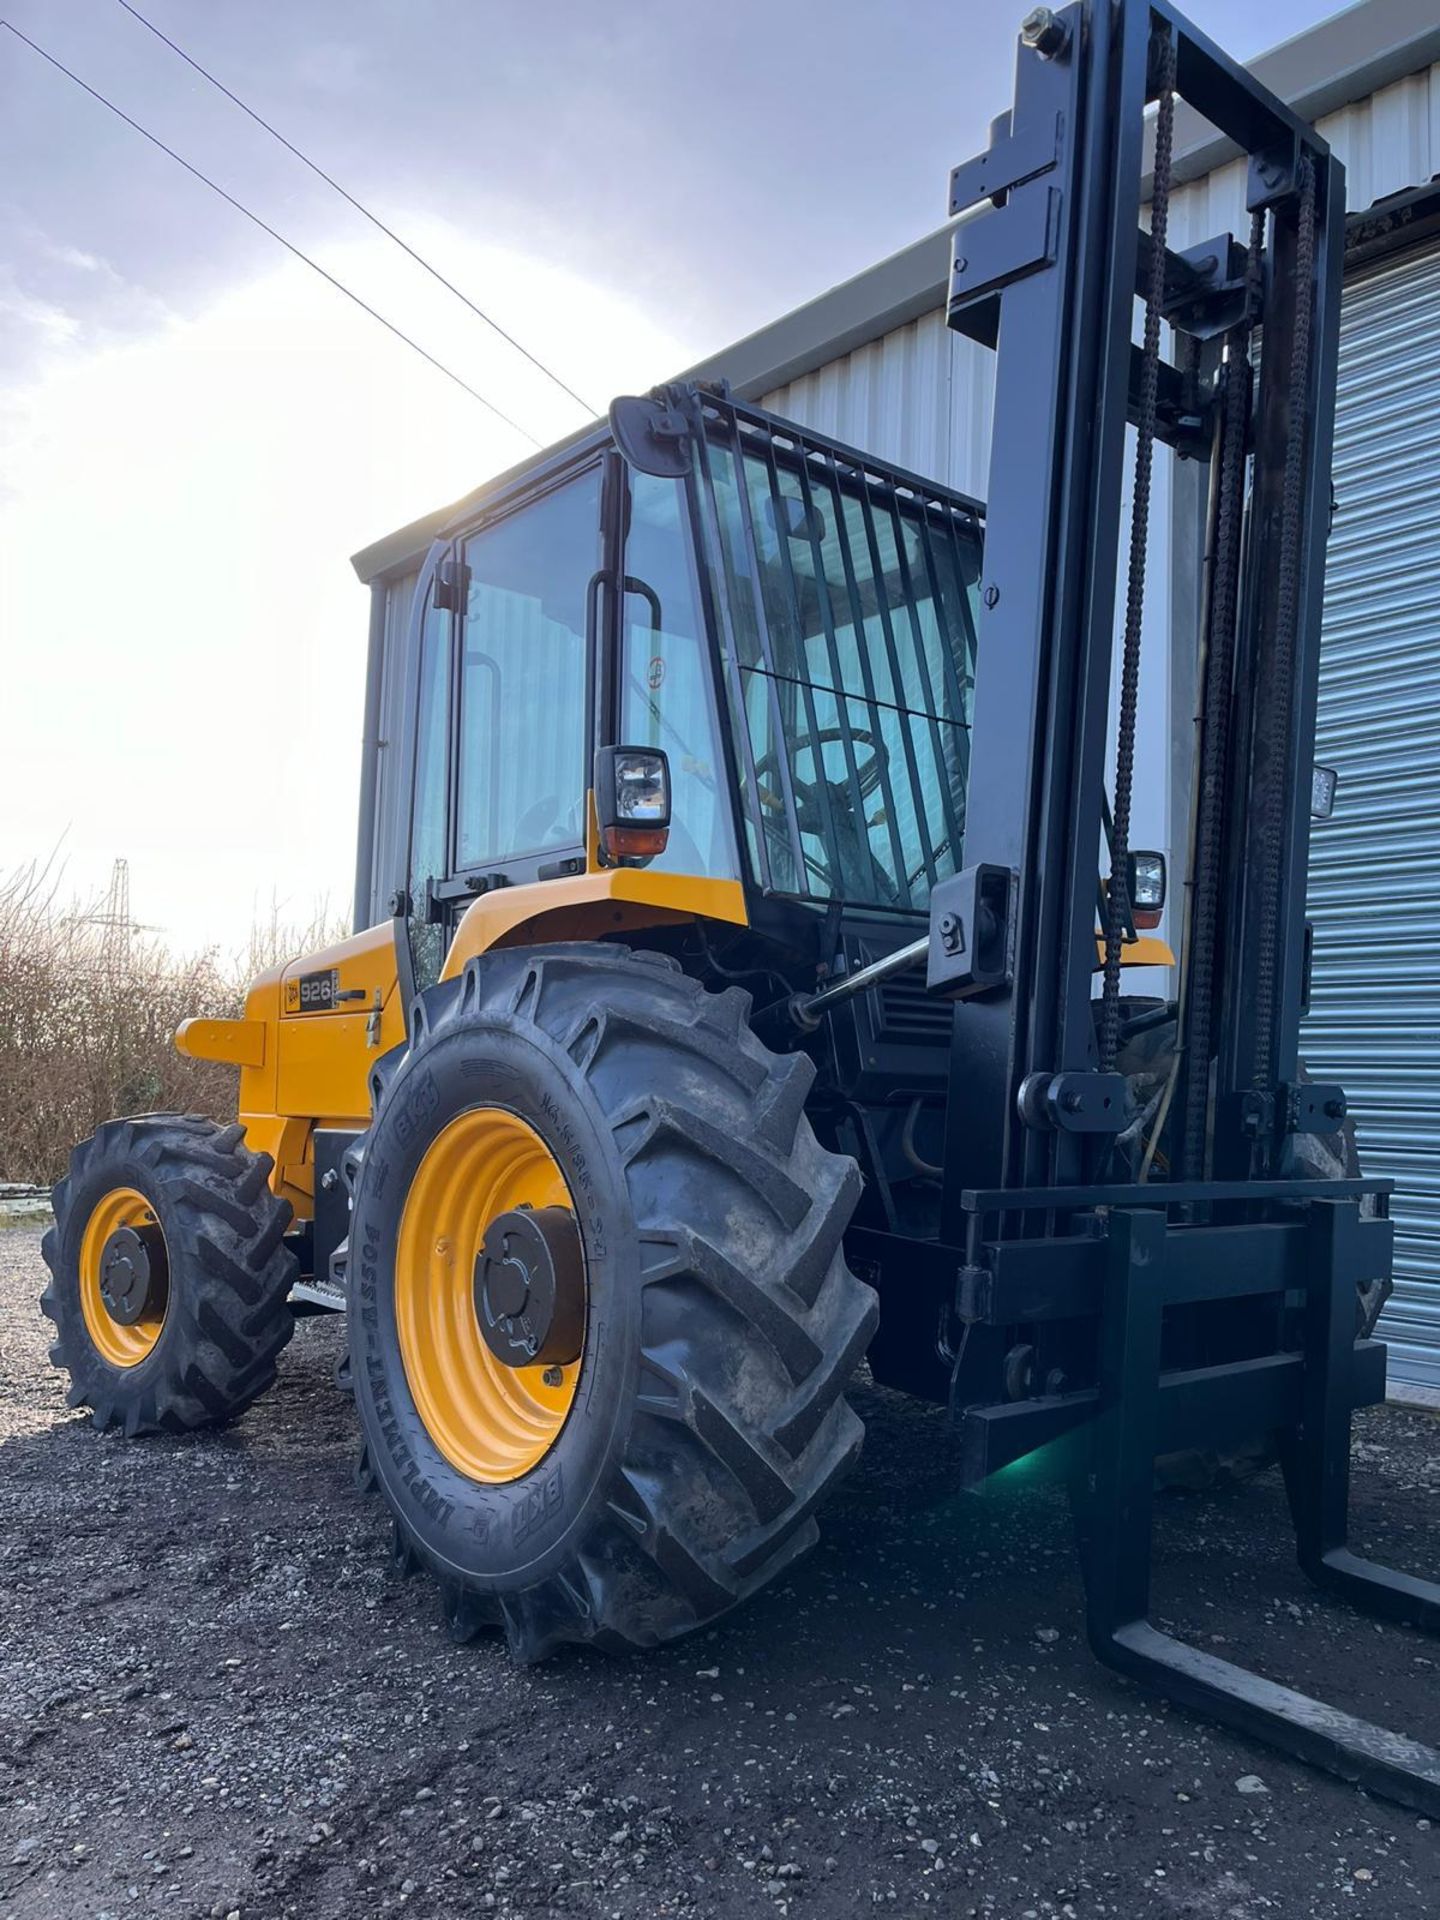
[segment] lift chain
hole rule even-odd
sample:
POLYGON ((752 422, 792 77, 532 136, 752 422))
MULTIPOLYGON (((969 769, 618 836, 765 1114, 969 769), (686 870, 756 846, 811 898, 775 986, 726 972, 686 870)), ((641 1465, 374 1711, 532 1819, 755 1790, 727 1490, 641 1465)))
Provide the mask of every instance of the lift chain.
POLYGON ((1162 308, 1164 300, 1175 100, 1176 52, 1169 25, 1156 29, 1159 84, 1148 261, 1128 567, 1109 883, 1107 902, 1099 1051, 1101 1071, 1113 1072, 1118 1048, 1120 968, 1123 943, 1130 917, 1128 861, 1149 514, 1159 372, 1162 308))
POLYGON ((1191 921, 1184 963, 1187 983, 1186 1052, 1194 1067, 1186 1076, 1181 1151, 1170 1155, 1182 1179, 1203 1177, 1209 1090, 1208 1064, 1213 1040, 1213 1003, 1222 841, 1229 769, 1229 727, 1239 590, 1251 385, 1250 332, 1261 307, 1266 214, 1262 208, 1252 216, 1247 265, 1247 297, 1242 320, 1227 334, 1217 516, 1201 706, 1202 725, 1195 813, 1195 844, 1191 851, 1191 921))
POLYGON ((1277 731, 1280 759, 1271 761, 1261 804, 1268 830, 1264 833, 1258 928, 1257 976, 1254 985, 1255 1051, 1253 1085, 1268 1090, 1273 1068, 1273 1035, 1283 854, 1281 835, 1294 701, 1294 669, 1302 555, 1309 377, 1311 355, 1316 208, 1316 183, 1312 160, 1303 155, 1298 171, 1299 197, 1295 271, 1298 290, 1289 369, 1290 421, 1283 472, 1279 563, 1271 687, 1279 722, 1277 731))

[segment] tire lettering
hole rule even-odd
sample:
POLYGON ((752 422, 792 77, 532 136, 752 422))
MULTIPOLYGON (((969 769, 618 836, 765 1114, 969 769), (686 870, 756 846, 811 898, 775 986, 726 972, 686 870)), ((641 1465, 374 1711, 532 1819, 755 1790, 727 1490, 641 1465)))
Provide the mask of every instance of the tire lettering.
POLYGON ((359 1247, 359 1283, 357 1293, 361 1322, 372 1331, 378 1323, 378 1245, 372 1228, 367 1225, 358 1229, 357 1236, 359 1247))
POLYGON ((604 1258, 607 1252, 603 1217, 588 1156, 579 1142, 575 1128, 549 1093, 541 1095, 541 1109, 553 1133, 558 1136, 568 1150, 573 1173, 570 1185, 580 1203, 585 1226, 586 1249, 594 1259, 604 1258))
POLYGON ((440 1102, 440 1092, 433 1071, 426 1068, 406 1090, 396 1116, 396 1132, 401 1147, 408 1147, 440 1102))
MULTIPOLYGON (((427 1481, 422 1467, 405 1437, 394 1404, 383 1360, 373 1351, 365 1357, 365 1376, 377 1425, 387 1451, 409 1491, 432 1523, 446 1528, 454 1512, 454 1504, 427 1481)), ((373 1329, 379 1314, 375 1297, 375 1242, 367 1238, 362 1244, 362 1320, 373 1329)))
POLYGON ((512 1521, 512 1540, 516 1545, 529 1536, 560 1506, 563 1495, 562 1469, 558 1465, 542 1481, 527 1490, 519 1505, 514 1509, 512 1521))

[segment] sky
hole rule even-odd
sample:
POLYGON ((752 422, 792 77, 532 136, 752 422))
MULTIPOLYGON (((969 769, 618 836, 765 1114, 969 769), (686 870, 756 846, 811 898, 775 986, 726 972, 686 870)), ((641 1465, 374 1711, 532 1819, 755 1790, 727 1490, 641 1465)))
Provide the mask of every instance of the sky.
MULTIPOLYGON (((102 894, 117 856, 129 860, 132 912, 177 948, 239 950, 253 922, 349 912, 368 598, 348 563, 353 551, 526 456, 532 446, 13 37, 0 32, 0 873, 58 853, 65 892, 102 894)), ((617 392, 643 390, 907 244, 942 221, 949 168, 984 147, 989 120, 1010 101, 1015 25, 1025 8, 951 0, 725 0, 724 6, 616 0, 135 0, 144 14, 411 243, 598 409, 617 392)), ((112 0, 10 0, 5 16, 351 287, 544 444, 582 425, 587 415, 112 0)), ((1245 58, 1334 10, 1309 0, 1190 0, 1196 24, 1245 58)))

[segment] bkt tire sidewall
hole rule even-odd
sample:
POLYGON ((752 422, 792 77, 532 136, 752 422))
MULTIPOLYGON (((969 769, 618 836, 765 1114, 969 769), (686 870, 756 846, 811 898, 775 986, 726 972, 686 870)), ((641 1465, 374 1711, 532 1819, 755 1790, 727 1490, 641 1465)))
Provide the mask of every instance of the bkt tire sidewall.
POLYGON ((529 1587, 565 1561, 569 1537, 604 1499, 625 1446, 624 1417, 633 1402, 639 1343, 639 1251, 619 1154, 584 1080, 567 1055, 533 1027, 520 1030, 471 1016, 452 1034, 437 1032, 411 1054, 389 1091, 366 1143, 350 1221, 349 1336, 354 1390, 373 1465, 392 1506, 439 1571, 498 1590, 529 1587), (587 1324, 579 1384, 569 1416, 553 1447, 529 1473, 510 1483, 482 1486, 455 1469, 430 1439, 409 1392, 393 1308, 395 1250, 405 1201, 424 1153, 444 1126, 461 1113, 483 1106, 505 1107, 530 1124, 547 1144, 565 1176, 580 1224, 587 1274, 587 1324))

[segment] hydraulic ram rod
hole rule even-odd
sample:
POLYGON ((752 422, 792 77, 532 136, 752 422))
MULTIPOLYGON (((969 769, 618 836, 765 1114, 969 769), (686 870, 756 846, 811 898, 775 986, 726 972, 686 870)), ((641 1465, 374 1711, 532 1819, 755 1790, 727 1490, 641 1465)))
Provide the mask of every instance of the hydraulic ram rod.
POLYGON ((848 975, 842 979, 812 995, 794 995, 789 1003, 791 1016, 802 1029, 811 1031, 818 1027, 822 1015, 833 1007, 923 962, 928 954, 929 934, 848 975))

